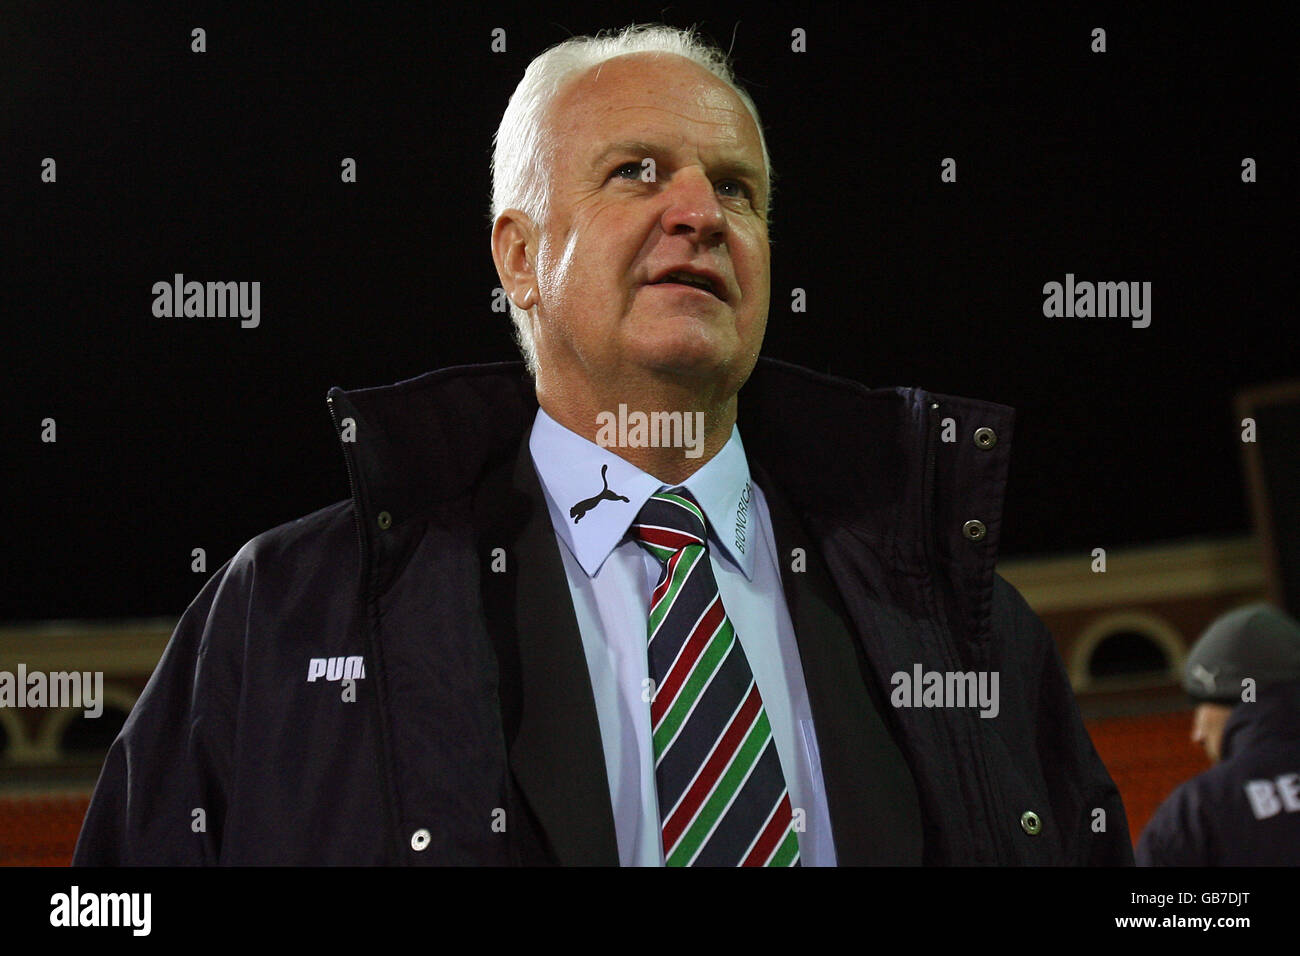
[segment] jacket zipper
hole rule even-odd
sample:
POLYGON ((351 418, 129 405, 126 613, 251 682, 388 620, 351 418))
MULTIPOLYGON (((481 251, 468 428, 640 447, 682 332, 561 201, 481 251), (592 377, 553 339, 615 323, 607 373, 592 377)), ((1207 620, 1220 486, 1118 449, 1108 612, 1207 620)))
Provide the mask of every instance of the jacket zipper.
MULTIPOLYGON (((355 477, 352 452, 344 446, 343 450, 350 494, 354 507, 354 529, 358 546, 361 582, 358 598, 360 604, 363 645, 372 660, 375 673, 376 701, 381 742, 380 769, 382 777, 382 790, 386 798, 384 802, 387 835, 396 850, 395 861, 409 863, 405 856, 397 822, 398 818, 393 796, 391 767, 391 744, 387 726, 383 687, 385 674, 370 617, 369 589, 370 585, 370 557, 362 528, 362 514, 361 501, 355 477)), ((339 419, 333 396, 328 396, 327 403, 337 436, 341 434, 339 419)))
MULTIPOLYGON (((923 500, 925 509, 924 522, 925 528, 924 541, 927 562, 932 574, 937 574, 939 568, 933 536, 935 532, 935 506, 937 462, 937 447, 940 429, 940 405, 927 394, 925 400, 927 420, 926 459, 923 500)), ((1004 860, 1002 849, 997 840, 994 818, 997 812, 998 802, 989 784, 988 769, 981 737, 977 728, 967 727, 966 731, 973 750, 979 761, 979 767, 974 775, 974 786, 982 792, 984 821, 994 864, 1001 864, 1004 860)), ((962 659, 955 645, 946 642, 944 649, 946 659, 945 666, 950 669, 961 669, 962 659)), ((953 622, 948 620, 945 629, 953 641, 957 639, 953 622)), ((948 618, 945 610, 936 598, 935 610, 943 619, 948 618)))

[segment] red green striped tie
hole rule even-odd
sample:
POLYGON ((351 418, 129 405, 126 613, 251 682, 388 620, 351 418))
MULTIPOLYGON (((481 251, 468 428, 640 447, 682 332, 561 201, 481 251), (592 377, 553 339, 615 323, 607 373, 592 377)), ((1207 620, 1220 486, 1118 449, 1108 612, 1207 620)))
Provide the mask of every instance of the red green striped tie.
POLYGON ((707 522, 697 502, 684 487, 657 492, 644 505, 630 529, 633 537, 665 565, 651 598, 648 631, 649 672, 655 687, 650 708, 664 858, 668 866, 800 866, 798 839, 792 825, 792 810, 768 718, 746 656, 724 609, 707 550, 707 522))

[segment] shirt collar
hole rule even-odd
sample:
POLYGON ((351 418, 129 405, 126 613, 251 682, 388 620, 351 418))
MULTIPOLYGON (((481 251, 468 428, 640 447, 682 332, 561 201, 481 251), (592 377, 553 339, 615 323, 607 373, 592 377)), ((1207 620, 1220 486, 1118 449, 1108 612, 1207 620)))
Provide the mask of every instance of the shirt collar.
MULTIPOLYGON (((555 531, 588 575, 594 577, 610 553, 622 541, 636 515, 652 494, 669 486, 607 449, 564 427, 539 407, 529 438, 530 453, 541 484, 555 531), (605 498, 587 506, 575 523, 573 507, 601 493, 606 484, 610 493, 629 500, 605 498), (603 481, 601 467, 608 467, 603 481)), ((732 434, 719 453, 681 484, 692 493, 709 522, 711 548, 719 548, 752 581, 754 567, 753 494, 747 459, 737 426, 733 426, 732 434)))

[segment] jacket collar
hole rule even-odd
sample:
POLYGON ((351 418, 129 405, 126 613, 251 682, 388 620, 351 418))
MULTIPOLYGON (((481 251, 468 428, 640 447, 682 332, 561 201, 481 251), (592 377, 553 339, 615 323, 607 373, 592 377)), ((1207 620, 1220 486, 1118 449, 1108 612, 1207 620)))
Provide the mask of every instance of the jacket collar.
MULTIPOLYGON (((958 603, 945 609, 973 639, 987 630, 1014 411, 1004 406, 910 389, 878 389, 762 356, 739 396, 739 426, 748 456, 781 486, 793 508, 819 538, 855 539, 905 576, 941 572, 952 584, 958 603), (978 429, 988 429, 995 441, 975 441, 978 429)), ((328 402, 344 447, 371 594, 386 588, 412 549, 408 533, 434 515, 461 512, 486 471, 513 459, 538 410, 533 385, 520 361, 444 368, 392 385, 354 390, 330 389, 328 402)))
POLYGON ((1255 747, 1265 740, 1274 739, 1286 740, 1300 738, 1300 680, 1259 687, 1257 701, 1237 703, 1224 727, 1220 758, 1225 761, 1255 747))

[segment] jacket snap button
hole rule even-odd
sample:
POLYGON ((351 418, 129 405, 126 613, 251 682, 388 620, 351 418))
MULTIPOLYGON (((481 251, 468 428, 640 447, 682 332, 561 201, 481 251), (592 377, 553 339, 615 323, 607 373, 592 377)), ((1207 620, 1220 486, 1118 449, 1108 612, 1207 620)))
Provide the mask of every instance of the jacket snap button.
POLYGON ((995 446, 997 442, 997 437, 995 432, 991 428, 985 427, 980 427, 974 433, 974 442, 977 447, 983 450, 988 450, 995 446))
POLYGON ((429 831, 424 828, 420 828, 413 833, 410 841, 412 849, 418 852, 426 849, 430 843, 431 835, 429 831))
POLYGON ((378 525, 381 530, 386 530, 391 526, 392 520, 390 513, 386 511, 381 511, 378 515, 378 525))
POLYGON ((1024 831, 1030 835, 1036 835, 1041 831, 1042 827, 1041 819, 1036 813, 1031 810, 1023 813, 1020 818, 1020 823, 1024 831))
POLYGON ((969 520, 963 524, 963 533, 968 540, 977 541, 982 540, 986 534, 986 527, 980 520, 969 520))

